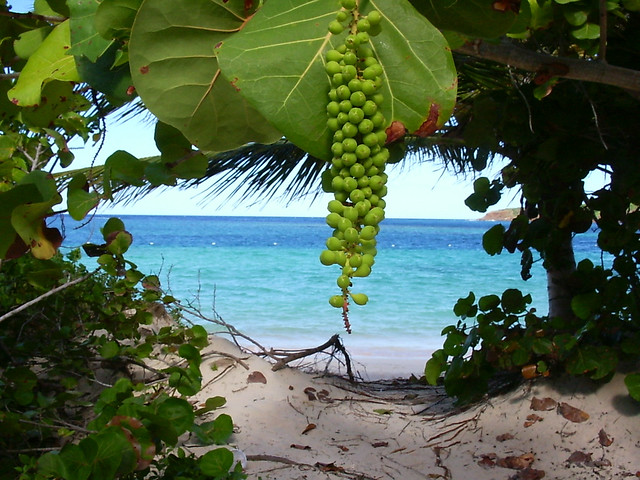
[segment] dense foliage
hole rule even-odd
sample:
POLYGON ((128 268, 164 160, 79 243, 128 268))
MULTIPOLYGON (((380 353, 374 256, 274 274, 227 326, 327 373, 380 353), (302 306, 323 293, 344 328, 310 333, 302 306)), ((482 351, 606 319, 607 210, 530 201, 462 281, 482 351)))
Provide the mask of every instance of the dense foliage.
MULTIPOLYGON (((85 247, 101 270, 89 273, 73 260, 58 257, 63 234, 48 225, 48 217, 63 211, 80 221, 99 205, 132 191, 188 183, 238 167, 248 157, 256 191, 281 182, 294 171, 304 186, 318 185, 325 169, 325 189, 334 193, 343 219, 356 213, 358 241, 369 225, 363 219, 376 211, 376 227, 382 217, 369 197, 371 211, 360 216, 353 190, 334 186, 360 177, 344 167, 343 153, 354 153, 373 181, 364 146, 389 152, 389 161, 401 161, 403 149, 426 152, 483 171, 489 158, 505 158, 501 179, 477 178, 468 206, 484 212, 509 188, 521 194, 521 213, 508 225, 494 225, 482 239, 488 254, 520 253, 523 278, 528 278, 533 261, 542 261, 549 281, 549 313, 531 311, 529 296, 514 289, 477 299, 472 292, 453 307, 461 321, 445 330, 445 344, 426 365, 426 378, 433 383, 443 381, 448 392, 465 402, 482 395, 491 376, 502 370, 531 376, 564 371, 606 380, 622 360, 638 360, 638 294, 640 174, 637 167, 640 85, 640 6, 636 0, 481 0, 432 2, 417 0, 311 0, 306 2, 226 0, 37 0, 32 12, 18 12, 0 0, 0 58, 4 69, 0 77, 0 355, 3 469, 20 468, 22 478, 74 478, 151 477, 225 478, 233 461, 228 450, 219 448, 196 460, 177 448, 179 436, 190 431, 206 443, 223 443, 231 431, 228 416, 202 423, 195 419, 222 402, 214 398, 204 410, 195 411, 187 399, 199 390, 200 349, 207 340, 201 327, 167 327, 145 336, 140 329, 150 322, 149 304, 173 302, 161 293, 156 278, 146 276, 124 258, 133 238, 119 219, 111 219, 102 229, 104 244, 85 247), (122 151, 113 152, 104 164, 76 170, 69 141, 100 141, 106 131, 105 119, 124 108, 128 113, 145 108, 157 117, 155 137, 161 156, 141 159, 122 151), (368 118, 378 133, 368 146, 359 111, 350 122, 353 89, 350 66, 355 66, 355 79, 374 81, 369 97, 377 109, 368 118), (604 260, 598 264, 573 259, 572 236, 596 225, 604 260), (151 388, 124 369, 172 353, 176 364, 152 371, 164 386, 151 388), (585 192, 584 178, 598 170, 607 178, 599 191, 585 192), (349 122, 356 145, 334 137, 349 122), (108 388, 96 388, 97 369, 109 372, 108 388), (349 106, 337 97, 340 85, 349 88, 349 106), (353 48, 353 36, 369 43, 369 50, 353 48), (356 54, 355 64, 345 60, 347 49, 356 54), (368 25, 358 21, 376 11, 368 25), (348 118, 338 125, 340 112, 348 118)), ((375 238, 365 238, 358 251, 341 243, 353 234, 344 221, 334 236, 353 258, 375 251, 375 238)), ((339 283, 343 308, 351 279, 361 266, 349 265, 339 283)), ((640 401, 640 373, 626 376, 631 395, 640 401)))

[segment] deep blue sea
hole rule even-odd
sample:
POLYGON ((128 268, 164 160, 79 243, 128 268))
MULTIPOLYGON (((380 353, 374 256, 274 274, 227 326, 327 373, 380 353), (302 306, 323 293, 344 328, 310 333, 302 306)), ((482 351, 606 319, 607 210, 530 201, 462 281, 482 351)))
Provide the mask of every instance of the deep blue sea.
MULTIPOLYGON (((331 230, 321 218, 165 216, 120 216, 135 239, 127 257, 145 273, 159 275, 164 287, 182 302, 198 305, 204 315, 211 315, 213 309, 226 321, 266 346, 278 348, 299 348, 319 345, 335 333, 340 333, 347 347, 359 351, 383 349, 428 353, 442 344, 442 328, 457 321, 451 310, 457 299, 473 291, 479 296, 493 293, 500 294, 505 288, 516 288, 532 293, 537 310, 546 314, 546 287, 544 273, 539 263, 535 265, 533 278, 526 282, 520 279, 519 256, 506 253, 492 257, 486 254, 481 246, 482 234, 493 224, 479 221, 386 219, 381 225, 376 262, 369 278, 355 279, 353 291, 366 293, 370 298, 367 306, 351 306, 350 318, 353 332, 350 336, 344 331, 340 311, 328 305, 328 297, 339 292, 335 282, 340 268, 323 266, 317 259, 331 230)), ((63 218, 65 238, 63 251, 88 242, 103 243, 99 229, 109 216, 95 216, 91 222, 81 228, 67 216, 63 218)), ((595 232, 589 232, 575 238, 576 259, 588 258, 599 261, 595 232)), ((87 258, 84 263, 94 265, 95 260, 87 258)))

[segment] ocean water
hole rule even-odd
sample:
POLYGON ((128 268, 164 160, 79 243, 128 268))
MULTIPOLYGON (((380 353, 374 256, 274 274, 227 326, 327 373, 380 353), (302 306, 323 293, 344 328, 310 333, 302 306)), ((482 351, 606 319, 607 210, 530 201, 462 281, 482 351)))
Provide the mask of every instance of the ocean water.
MULTIPOLYGON (((369 295, 368 305, 350 307, 350 318, 353 334, 344 331, 340 310, 329 306, 328 297, 339 292, 335 282, 340 268, 320 264, 318 257, 331 230, 321 218, 166 216, 120 216, 135 240, 127 256, 146 274, 158 274, 164 287, 183 303, 198 306, 204 315, 211 316, 213 310, 226 321, 267 347, 282 348, 306 348, 321 344, 338 332, 347 348, 366 356, 380 350, 399 356, 430 356, 429 352, 442 346, 442 328, 457 321, 452 309, 457 299, 473 291, 478 296, 494 293, 499 294, 506 288, 518 288, 532 294, 537 311, 546 313, 546 278, 539 262, 533 267, 533 278, 525 282, 520 277, 519 256, 505 253, 491 257, 481 248, 482 234, 493 224, 479 221, 386 219, 381 225, 376 262, 369 278, 355 279, 353 291, 369 295)), ((85 242, 103 243, 99 229, 109 216, 96 216, 90 223, 81 227, 67 216, 61 219, 65 237, 63 251, 79 246, 85 242)), ((575 239, 576 258, 599 260, 595 232, 588 232, 575 239)), ((84 262, 91 266, 95 260, 87 258, 84 262)))

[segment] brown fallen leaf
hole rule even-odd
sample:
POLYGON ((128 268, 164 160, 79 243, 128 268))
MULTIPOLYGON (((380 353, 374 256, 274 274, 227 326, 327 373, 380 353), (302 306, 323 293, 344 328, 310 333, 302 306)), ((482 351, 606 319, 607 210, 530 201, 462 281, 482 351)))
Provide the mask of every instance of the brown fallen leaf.
POLYGON ((593 465, 600 468, 607 467, 611 467, 612 465, 611 461, 610 461, 607 459, 601 459, 603 460, 598 460, 593 462, 593 465))
POLYGON ((315 388, 311 387, 306 387, 304 390, 304 392, 307 396, 309 401, 314 401, 317 399, 315 393, 316 392, 315 388))
POLYGON ((549 411, 554 409, 557 407, 557 403, 553 398, 547 397, 541 399, 534 396, 531 401, 530 409, 536 411, 549 411))
POLYGON ((564 402, 558 403, 558 413, 568 420, 575 423, 581 423, 589 419, 589 414, 583 411, 564 402))
POLYGON ((267 380, 265 376, 259 371, 255 371, 251 373, 250 373, 247 378, 247 383, 259 383, 266 384, 267 380))
POLYGON ((534 453, 526 453, 519 456, 510 456, 503 458, 499 458, 496 463, 500 467, 521 470, 529 467, 534 462, 535 458, 534 453))
POLYGON ((536 423, 536 422, 543 421, 543 418, 539 416, 536 414, 531 414, 526 417, 526 421, 524 423, 524 427, 527 428, 536 423))
POLYGON ((334 462, 330 463, 324 463, 318 462, 314 465, 323 472, 344 472, 344 468, 342 467, 336 466, 334 462))
POLYGON ((293 444, 292 445, 291 443, 290 448, 301 450, 311 450, 311 447, 307 445, 293 444))
POLYGON ((509 433, 505 433, 497 436, 496 435, 496 439, 498 442, 502 442, 516 438, 513 435, 509 433))
POLYGON ((350 449, 346 446, 342 445, 338 445, 338 447, 341 451, 346 452, 348 452, 350 449))
POLYGON ((309 423, 304 429, 301 433, 301 434, 305 434, 312 430, 316 428, 316 425, 313 423, 309 423))
POLYGON ((530 468, 526 468, 519 471, 515 474, 508 479, 510 480, 539 480, 545 477, 545 471, 530 468))
POLYGON ((333 403, 333 399, 330 398, 330 392, 325 389, 318 391, 317 393, 317 397, 319 401, 326 403, 333 403))
POLYGON ((600 445, 607 447, 611 445, 613 443, 614 439, 608 436, 608 434, 603 430, 605 429, 601 429, 599 432, 598 437, 599 435, 599 441, 600 445))
POLYGON ((493 468, 496 466, 496 462, 497 456, 494 452, 489 454, 482 454, 481 456, 481 460, 477 462, 481 467, 488 468, 493 468))
POLYGON ((573 463, 577 464, 580 463, 591 464, 592 462, 592 455, 581 451, 574 451, 566 461, 568 463, 573 463))
POLYGON ((388 442, 380 441, 382 442, 375 442, 371 444, 374 448, 385 447, 389 446, 388 445, 388 442))
POLYGON ((537 367, 535 364, 527 365, 521 368, 521 373, 524 379, 531 379, 536 377, 539 375, 537 371, 537 367))

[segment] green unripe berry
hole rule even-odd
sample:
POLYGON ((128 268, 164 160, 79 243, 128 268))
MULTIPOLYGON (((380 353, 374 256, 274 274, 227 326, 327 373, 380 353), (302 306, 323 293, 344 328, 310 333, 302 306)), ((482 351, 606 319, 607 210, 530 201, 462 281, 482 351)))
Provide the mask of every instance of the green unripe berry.
POLYGON ((348 258, 348 261, 351 267, 358 268, 362 263, 362 259, 361 255, 357 254, 353 254, 352 256, 348 258))
POLYGON ((380 128, 384 127, 385 121, 384 115, 379 111, 378 111, 371 117, 371 121, 373 122, 375 128, 380 128))
POLYGON ((332 101, 327 104, 327 113, 332 117, 336 117, 340 111, 340 105, 337 101, 332 101))
POLYGON ((329 201, 328 206, 328 210, 333 213, 343 214, 342 213, 345 207, 342 203, 334 199, 334 200, 329 201))
POLYGON ((367 32, 370 28, 370 24, 369 20, 365 17, 358 20, 356 24, 357 30, 361 32, 367 32))
POLYGON ((355 152, 356 149, 358 145, 357 141, 353 138, 345 138, 341 144, 344 151, 345 152, 355 152))
POLYGON ((353 65, 345 65, 342 69, 342 75, 345 82, 347 83, 351 80, 356 78, 358 73, 356 67, 353 65))
POLYGON ((342 11, 337 12, 336 16, 336 20, 340 22, 343 22, 347 20, 348 16, 347 12, 340 10, 342 11))
POLYGON ((359 163, 356 163, 350 167, 349 171, 351 176, 357 179, 361 177, 365 174, 365 169, 363 165, 359 163))
POLYGON ((348 122, 348 114, 344 112, 340 112, 336 118, 336 120, 340 128, 346 123, 348 122))
POLYGON ((327 51, 325 57, 328 62, 331 61, 340 62, 343 58, 343 54, 334 49, 332 49, 327 51))
POLYGON ((346 83, 343 77, 342 73, 335 73, 331 78, 331 85, 336 88, 346 83))
POLYGON ((356 33, 356 38, 359 44, 360 45, 369 42, 370 38, 368 33, 363 31, 356 33))
MULTIPOLYGON (((365 193, 360 189, 355 188, 350 192, 349 196, 350 200, 354 203, 357 203, 364 200, 365 198, 365 193)), ((354 182, 355 180, 357 185, 357 181, 354 179, 354 182)))
POLYGON ((346 177, 344 180, 344 191, 345 191, 350 193, 349 198, 353 200, 352 196, 353 192, 357 189, 357 181, 355 178, 351 177, 346 177))
POLYGON ((361 89, 365 95, 370 96, 371 96, 379 89, 374 81, 369 79, 370 80, 365 80, 361 82, 361 89))
POLYGON ((362 73, 364 79, 370 79, 372 80, 379 76, 381 76, 383 72, 382 67, 378 64, 377 63, 370 66, 368 66, 364 69, 363 74, 362 73))
POLYGON ((322 264, 327 266, 332 265, 337 262, 336 261, 336 257, 335 252, 328 250, 323 250, 320 255, 320 261, 322 264))
POLYGON ((379 11, 375 10, 374 10, 370 12, 369 13, 366 17, 370 25, 377 25, 381 22, 382 17, 379 11))
POLYGON ((350 100, 343 100, 339 102, 338 107, 339 111, 347 113, 353 108, 353 106, 350 100))
MULTIPOLYGON (((361 134, 366 135, 372 132, 374 128, 374 125, 371 119, 363 119, 358 125, 358 129, 361 134)), ((375 143, 371 144, 367 143, 363 137, 363 141, 367 146, 372 147, 378 144, 377 139, 377 135, 375 143)), ((363 110, 363 114, 364 116, 364 112, 363 110)))
POLYGON ((365 199, 365 200, 356 203, 354 207, 358 213, 358 217, 363 217, 368 213, 371 208, 371 205, 369 201, 365 199))
POLYGON ((340 295, 335 295, 330 297, 329 301, 330 305, 336 308, 342 308, 344 305, 344 298, 340 295))
POLYGON ((365 104, 367 100, 367 96, 361 91, 356 91, 358 92, 353 92, 350 96, 350 100, 353 106, 360 107, 361 107, 365 104))
MULTIPOLYGON (((337 251, 343 248, 343 241, 334 236, 327 238, 326 244, 327 248, 331 251, 337 251)), ((334 258, 335 260, 335 256, 334 254, 334 258)))
POLYGON ((331 22, 330 21, 328 28, 329 32, 330 32, 335 35, 338 35, 344 31, 344 27, 339 21, 335 20, 331 22))
POLYGON ((349 206, 344 208, 342 215, 343 217, 348 219, 354 224, 357 222, 358 218, 358 212, 356 208, 354 207, 349 206))
POLYGON ((338 191, 333 190, 326 193, 330 193, 334 192, 334 198, 339 201, 343 203, 345 203, 348 199, 348 193, 342 190, 338 191))
POLYGON ((352 78, 348 83, 348 87, 350 88, 351 92, 360 91, 362 90, 362 84, 361 80, 357 78, 352 78))
MULTIPOLYGON (((367 145, 363 144, 359 144, 355 151, 356 156, 359 160, 363 160, 370 157, 370 149, 367 145)), ((361 165, 363 170, 363 175, 365 167, 361 165)))
POLYGON ((356 0, 340 0, 341 6, 345 9, 350 11, 356 8, 357 3, 356 0))
POLYGON ((333 142, 341 142, 345 139, 344 135, 341 130, 336 130, 333 136, 333 142))
POLYGON ((370 56, 365 58, 363 63, 365 68, 375 65, 379 63, 376 57, 372 56, 370 56))
POLYGON ((362 109, 360 108, 355 107, 350 109, 348 113, 349 117, 349 122, 358 125, 359 130, 360 129, 359 125, 363 120, 365 115, 362 109))
POLYGON ((358 232, 355 228, 351 227, 352 228, 347 228, 344 232, 344 237, 347 242, 354 243, 358 242, 359 236, 358 232))
POLYGON ((354 137, 358 134, 358 127, 352 123, 350 122, 346 122, 342 127, 342 131, 345 137, 349 138, 354 137))
POLYGON ((339 100, 346 100, 350 99, 351 93, 351 92, 347 85, 341 85, 336 88, 336 92, 339 100))
POLYGON ((363 106, 362 107, 363 111, 365 115, 370 117, 374 115, 377 111, 378 109, 378 105, 372 100, 367 100, 363 106))
POLYGON ((340 142, 336 142, 332 144, 331 150, 334 157, 341 157, 341 156, 344 152, 344 148, 342 143, 340 142))
POLYGON ((356 64, 358 59, 356 54, 352 51, 348 51, 343 55, 343 60, 345 65, 354 65, 356 64))
POLYGON ((366 174, 358 178, 358 188, 361 189, 362 189, 368 186, 369 182, 369 178, 366 174))
POLYGON ((331 163, 332 163, 332 167, 330 168, 332 175, 337 176, 340 174, 340 170, 345 167, 344 166, 341 157, 333 157, 331 163))
POLYGON ((345 40, 344 44, 348 49, 355 50, 360 44, 360 42, 357 36, 358 35, 348 35, 345 40))
POLYGON ((333 212, 332 212, 327 215, 325 219, 327 224, 328 225, 333 228, 337 228, 341 219, 342 219, 342 216, 337 213, 333 212))
POLYGON ((328 75, 332 76, 338 73, 342 73, 342 68, 340 64, 338 62, 334 61, 329 61, 325 66, 325 70, 328 75))
POLYGON ((378 93, 373 95, 372 99, 376 105, 378 105, 382 104, 384 100, 384 96, 380 93, 378 93))
MULTIPOLYGON (((344 152, 341 158, 344 167, 348 168, 355 164, 357 161, 357 157, 355 153, 353 152, 344 152)), ((347 174, 344 176, 350 176, 347 169, 347 174)))
MULTIPOLYGON (((339 176, 335 176, 332 180, 331 182, 331 186, 332 190, 336 192, 343 191, 345 186, 345 182, 343 178, 339 176)), ((335 228, 337 226, 337 222, 335 225, 330 223, 329 224, 329 219, 327 216, 327 223, 331 226, 335 228)))
POLYGON ((343 232, 349 228, 353 226, 352 222, 346 218, 342 217, 340 217, 337 227, 341 232, 343 232))
POLYGON ((353 301, 358 305, 364 305, 368 302, 368 298, 366 294, 362 293, 352 293, 350 295, 353 301))
POLYGON ((371 240, 375 238, 376 234, 376 230, 374 226, 372 226, 368 225, 363 227, 360 232, 360 238, 363 240, 371 240))
POLYGON ((341 128, 341 126, 338 121, 337 118, 328 118, 327 121, 327 126, 330 131, 334 131, 334 132, 340 128, 341 128))
POLYGON ((351 280, 349 276, 344 274, 339 276, 336 283, 341 289, 347 289, 351 284, 351 280))

